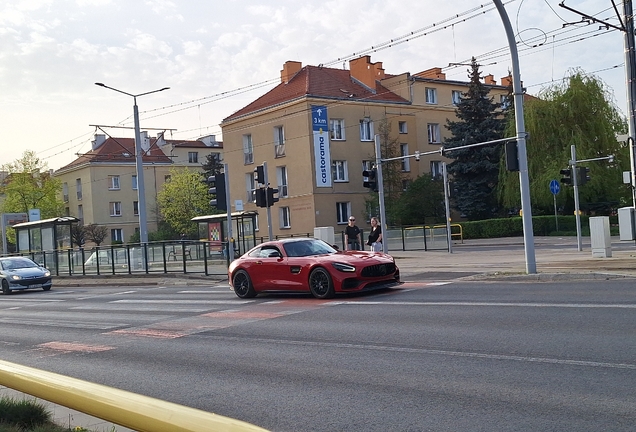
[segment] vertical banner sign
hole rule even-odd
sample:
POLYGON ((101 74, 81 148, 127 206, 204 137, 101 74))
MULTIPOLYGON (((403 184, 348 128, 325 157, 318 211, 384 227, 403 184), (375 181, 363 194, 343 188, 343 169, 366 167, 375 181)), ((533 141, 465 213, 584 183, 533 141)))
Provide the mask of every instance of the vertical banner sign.
POLYGON ((312 119, 314 147, 316 182, 316 187, 332 187, 329 136, 327 110, 325 106, 316 106, 312 105, 312 119))

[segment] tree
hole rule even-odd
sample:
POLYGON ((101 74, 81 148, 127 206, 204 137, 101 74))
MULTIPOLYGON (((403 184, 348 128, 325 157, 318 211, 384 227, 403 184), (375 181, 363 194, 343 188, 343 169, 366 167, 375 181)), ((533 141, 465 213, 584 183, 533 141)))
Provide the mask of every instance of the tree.
POLYGON ((1 192, 6 196, 1 211, 7 213, 18 212, 28 213, 30 209, 39 209, 42 219, 57 217, 63 214, 64 205, 60 198, 62 186, 60 181, 52 177, 46 163, 42 162, 33 151, 25 150, 21 158, 2 166, 2 170, 6 172, 7 176, 1 188, 1 192))
MULTIPOLYGON (((394 224, 399 220, 399 213, 397 209, 397 204, 403 189, 403 182, 405 175, 402 169, 402 161, 398 160, 384 162, 382 165, 382 176, 385 201, 385 211, 388 221, 384 222, 394 224)), ((401 156, 399 145, 399 139, 391 137, 391 124, 386 117, 380 120, 378 127, 378 133, 380 140, 381 158, 386 159, 395 158, 401 156)), ((372 195, 365 200, 368 217, 377 216, 378 200, 377 193, 371 191, 372 195)), ((375 161, 375 154, 372 159, 375 161)))
MULTIPOLYGON (((448 166, 448 172, 453 178, 456 190, 454 206, 470 220, 478 220, 491 217, 496 213, 497 203, 497 187, 502 149, 502 145, 487 145, 451 151, 446 155, 453 160, 448 166)), ((501 139, 505 123, 499 104, 488 98, 489 89, 482 82, 478 64, 473 57, 469 73, 470 83, 467 92, 463 93, 456 111, 458 121, 447 120, 446 127, 453 135, 445 141, 445 149, 501 139)))
POLYGON ((396 207, 396 213, 399 218, 396 223, 403 225, 414 225, 443 222, 445 219, 445 210, 443 181, 440 178, 434 179, 428 174, 420 176, 410 184, 407 189, 402 195, 396 207))
POLYGON ((220 159, 220 153, 211 152, 207 155, 204 163, 202 163, 202 168, 204 171, 202 175, 206 179, 210 176, 221 173, 223 170, 223 164, 220 159))
POLYGON ((86 241, 86 230, 84 226, 80 224, 71 224, 71 237, 72 243, 79 247, 83 247, 86 241))
POLYGON ((170 181, 164 184, 158 193, 157 200, 159 210, 163 220, 169 224, 176 233, 184 233, 188 236, 197 235, 197 225, 190 220, 194 217, 218 212, 211 208, 209 203, 210 199, 207 185, 202 181, 200 172, 192 171, 188 169, 182 170, 171 169, 171 174, 170 181))
POLYGON ((107 227, 95 224, 91 224, 84 226, 86 239, 94 243, 95 245, 100 246, 108 236, 108 231, 107 227))
MULTIPOLYGON (((590 168, 590 181, 579 189, 582 210, 595 205, 604 212, 622 205, 631 205, 631 193, 628 187, 622 184, 622 171, 630 171, 629 150, 616 141, 616 134, 626 132, 626 122, 612 102, 612 97, 601 80, 578 71, 573 71, 572 75, 561 83, 551 86, 540 93, 539 97, 524 102, 525 128, 529 135, 527 147, 528 171, 530 182, 530 194, 533 214, 549 214, 554 212, 554 198, 549 188, 550 180, 561 178, 560 170, 567 168, 571 155, 571 145, 575 145, 578 160, 615 155, 615 161, 612 166, 607 160, 582 164, 590 168)), ((502 163, 500 170, 499 199, 506 208, 520 208, 520 195, 518 173, 508 173, 502 163)), ((562 187, 557 199, 566 214, 572 214, 574 207, 573 187, 562 187)), ((510 136, 515 134, 514 118, 508 121, 507 129, 510 136)))

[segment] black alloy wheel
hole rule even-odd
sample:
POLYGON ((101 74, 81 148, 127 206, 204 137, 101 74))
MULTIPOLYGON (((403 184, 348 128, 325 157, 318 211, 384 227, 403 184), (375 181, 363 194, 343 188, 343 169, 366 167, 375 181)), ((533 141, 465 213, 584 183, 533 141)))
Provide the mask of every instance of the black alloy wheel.
POLYGON ((321 267, 316 267, 311 273, 309 277, 309 284, 310 290, 312 295, 317 298, 322 299, 332 298, 335 294, 332 278, 331 277, 327 270, 321 267))
POLYGON ((251 298, 255 297, 257 293, 254 289, 253 285, 250 278, 248 274, 245 270, 241 269, 236 272, 233 277, 233 285, 235 293, 239 298, 251 298))
POLYGON ((5 295, 7 295, 11 294, 11 290, 10 289, 9 284, 6 279, 3 279, 2 282, 2 293, 5 295))

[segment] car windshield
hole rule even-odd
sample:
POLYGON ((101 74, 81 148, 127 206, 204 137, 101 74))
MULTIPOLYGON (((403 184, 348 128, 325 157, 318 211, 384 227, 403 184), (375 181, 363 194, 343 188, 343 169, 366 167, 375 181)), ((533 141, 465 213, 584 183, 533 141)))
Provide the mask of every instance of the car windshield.
POLYGON ((38 265, 32 261, 28 259, 24 258, 13 258, 9 259, 1 260, 2 268, 8 270, 26 268, 38 267, 38 265))
POLYGON ((311 240, 306 240, 290 242, 283 245, 283 246, 288 257, 299 257, 317 255, 334 253, 337 251, 326 243, 320 240, 311 240))

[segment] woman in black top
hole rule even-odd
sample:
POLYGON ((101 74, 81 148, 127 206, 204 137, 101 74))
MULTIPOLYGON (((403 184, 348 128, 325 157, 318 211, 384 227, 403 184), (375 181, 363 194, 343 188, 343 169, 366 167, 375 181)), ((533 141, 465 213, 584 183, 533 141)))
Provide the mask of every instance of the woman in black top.
POLYGON ((382 251, 382 234, 380 225, 378 219, 375 217, 371 217, 371 231, 368 238, 367 245, 370 246, 370 250, 378 252, 382 251))

